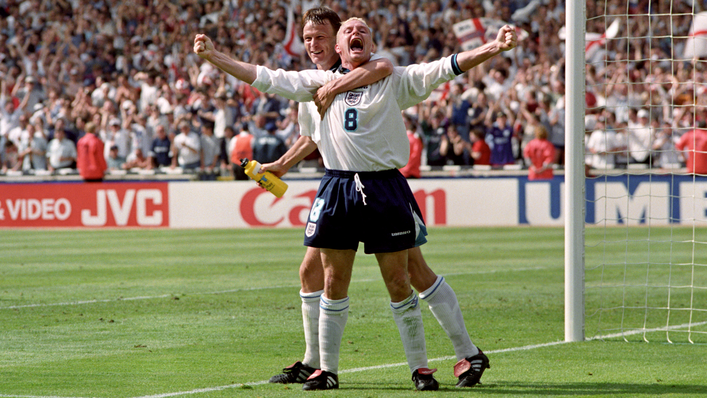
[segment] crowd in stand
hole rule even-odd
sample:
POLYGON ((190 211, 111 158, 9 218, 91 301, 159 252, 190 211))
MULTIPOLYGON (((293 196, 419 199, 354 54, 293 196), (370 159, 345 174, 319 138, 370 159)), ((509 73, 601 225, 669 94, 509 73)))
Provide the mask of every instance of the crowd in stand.
MULTIPOLYGON (((289 3, 275 0, 92 1, 82 0, 0 0, 0 171, 33 173, 75 169, 77 141, 85 134, 85 125, 90 122, 105 145, 105 159, 110 170, 156 169, 215 175, 232 174, 241 157, 251 157, 263 163, 279 158, 298 137, 297 105, 282 98, 262 93, 203 62, 191 51, 195 34, 207 33, 221 51, 246 62, 287 69, 314 68, 305 53, 293 55, 286 50, 289 3)), ((452 165, 524 166, 543 174, 554 164, 563 165, 565 101, 563 24, 565 16, 563 0, 382 0, 323 1, 343 18, 362 16, 372 26, 379 52, 398 65, 425 62, 461 51, 452 24, 472 18, 487 18, 511 23, 528 33, 517 49, 467 72, 406 113, 414 161, 432 167, 452 165), (529 145, 534 139, 552 144, 529 145)), ((704 1, 588 0, 587 6, 587 32, 603 33, 615 17, 621 21, 621 33, 587 61, 586 159, 588 167, 599 169, 644 164, 656 167, 681 167, 687 162, 683 152, 691 147, 680 138, 701 134, 707 118, 705 88, 707 69, 700 60, 680 59, 693 14, 705 7, 704 1)), ((306 8, 320 2, 294 1, 293 11, 296 22, 306 8)), ((309 166, 320 166, 316 153, 302 163, 309 166)))

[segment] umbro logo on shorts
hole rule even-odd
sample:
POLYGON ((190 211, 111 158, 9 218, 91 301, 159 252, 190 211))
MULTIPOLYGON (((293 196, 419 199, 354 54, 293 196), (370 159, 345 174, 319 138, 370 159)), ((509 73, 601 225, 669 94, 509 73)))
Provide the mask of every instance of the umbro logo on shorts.
POLYGON ((307 237, 310 237, 314 235, 316 231, 316 223, 309 222, 307 223, 306 232, 305 232, 307 237))

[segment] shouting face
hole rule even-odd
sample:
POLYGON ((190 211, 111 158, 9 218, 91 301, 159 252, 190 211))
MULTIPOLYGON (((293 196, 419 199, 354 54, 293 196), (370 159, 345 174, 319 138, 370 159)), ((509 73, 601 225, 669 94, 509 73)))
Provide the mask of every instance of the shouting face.
POLYGON ((373 41, 371 31, 367 24, 363 20, 356 18, 352 18, 343 23, 337 35, 336 51, 340 55, 344 68, 352 69, 368 61, 373 50, 373 41))

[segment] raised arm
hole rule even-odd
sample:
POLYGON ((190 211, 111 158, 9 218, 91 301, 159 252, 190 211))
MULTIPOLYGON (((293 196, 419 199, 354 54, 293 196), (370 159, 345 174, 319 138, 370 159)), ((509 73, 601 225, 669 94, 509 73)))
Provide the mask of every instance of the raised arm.
POLYGON ((385 58, 378 58, 356 68, 339 79, 333 80, 318 89, 313 99, 322 118, 336 96, 336 95, 361 87, 374 83, 392 74, 394 68, 392 62, 385 58))
POLYGON ((457 62, 459 69, 463 72, 467 71, 504 51, 508 51, 516 47, 517 43, 517 36, 513 27, 506 25, 499 30, 496 40, 490 42, 474 49, 457 54, 457 62))
POLYGON ((198 34, 194 40, 194 51, 198 56, 207 61, 221 70, 235 77, 240 80, 250 84, 254 82, 257 76, 257 66, 240 61, 237 61, 216 50, 212 42, 206 35, 198 34))

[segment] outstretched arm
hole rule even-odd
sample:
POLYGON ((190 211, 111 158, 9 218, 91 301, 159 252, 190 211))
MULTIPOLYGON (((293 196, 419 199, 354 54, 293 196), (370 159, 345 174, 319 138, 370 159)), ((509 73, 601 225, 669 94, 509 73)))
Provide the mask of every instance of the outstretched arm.
POLYGON ((251 85, 255 80, 257 76, 257 69, 255 65, 249 64, 241 61, 237 61, 216 50, 212 42, 206 35, 198 34, 195 38, 193 51, 200 57, 225 72, 251 85))
POLYGON ((511 50, 517 46, 517 35, 513 27, 506 25, 500 29, 496 39, 493 41, 471 50, 457 54, 457 64, 463 73, 474 67, 497 55, 502 52, 511 50))

